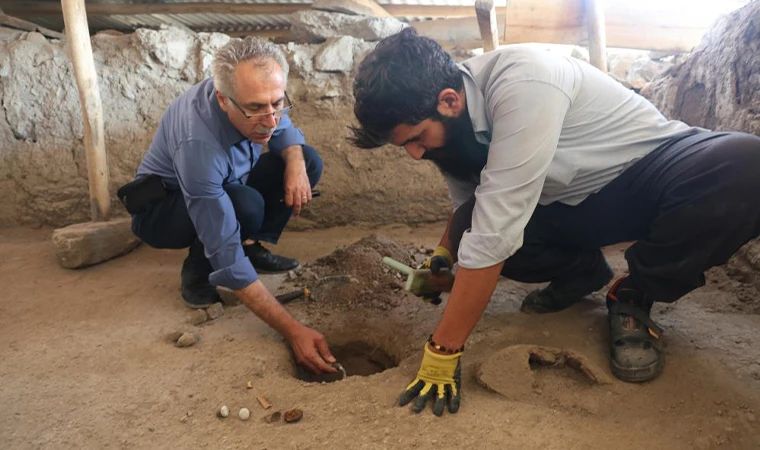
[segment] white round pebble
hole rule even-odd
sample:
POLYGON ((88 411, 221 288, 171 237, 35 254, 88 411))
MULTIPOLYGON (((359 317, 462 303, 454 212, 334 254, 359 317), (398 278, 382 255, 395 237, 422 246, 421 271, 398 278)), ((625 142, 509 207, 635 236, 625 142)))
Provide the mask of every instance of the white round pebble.
POLYGON ((219 417, 224 418, 228 417, 229 415, 229 409, 226 405, 222 405, 218 413, 219 417))
POLYGON ((241 420, 248 420, 250 416, 250 411, 246 408, 241 408, 239 412, 239 416, 241 420))

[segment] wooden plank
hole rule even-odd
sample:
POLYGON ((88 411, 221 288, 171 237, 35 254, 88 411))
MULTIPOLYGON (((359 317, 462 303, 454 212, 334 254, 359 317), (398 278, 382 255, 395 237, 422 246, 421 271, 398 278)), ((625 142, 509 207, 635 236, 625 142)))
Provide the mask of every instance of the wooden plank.
POLYGON ((607 50, 606 39, 605 14, 603 9, 598 0, 586 0, 585 5, 585 11, 588 34, 589 62, 596 67, 607 73, 607 58, 606 54, 607 50))
POLYGON ((92 221, 100 221, 107 220, 110 213, 110 198, 108 186, 109 177, 105 144, 102 106, 94 60, 92 50, 84 0, 61 0, 69 50, 80 98, 84 129, 84 139, 88 176, 92 221))
POLYGON ((356 15, 372 16, 377 17, 391 17, 391 14, 373 0, 315 0, 311 5, 312 9, 356 15))
MULTIPOLYGON (((191 3, 144 3, 140 4, 132 3, 113 4, 93 3, 88 3, 87 12, 90 16, 97 15, 125 15, 150 14, 286 14, 310 8, 310 4, 250 4, 228 3, 210 3, 195 2, 191 3)), ((6 14, 21 17, 32 17, 61 16, 61 5, 53 2, 38 3, 34 2, 15 2, 4 4, 3 9, 6 14)))
POLYGON ((255 36, 270 39, 279 39, 286 38, 290 36, 290 32, 289 28, 284 28, 280 29, 269 29, 251 30, 229 31, 219 31, 233 37, 238 37, 255 36))
POLYGON ((493 0, 476 0, 475 5, 476 16, 481 36, 484 51, 491 51, 499 47, 499 37, 496 14, 496 10, 494 5, 493 0))
MULTIPOLYGON (((89 15, 178 14, 286 14, 298 11, 311 9, 312 4, 262 4, 189 2, 163 4, 153 3, 131 4, 110 4, 94 3, 87 6, 89 15)), ((387 5, 377 5, 392 16, 401 17, 465 17, 474 15, 472 6, 403 5, 387 5)), ((27 18, 53 16, 61 16, 61 7, 56 3, 29 3, 22 1, 17 0, 4 2, 4 13, 27 18)))

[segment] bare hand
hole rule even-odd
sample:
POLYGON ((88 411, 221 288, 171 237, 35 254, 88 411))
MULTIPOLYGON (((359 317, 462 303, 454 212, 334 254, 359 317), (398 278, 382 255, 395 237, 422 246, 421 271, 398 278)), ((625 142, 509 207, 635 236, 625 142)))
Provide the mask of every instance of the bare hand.
POLYGON ((284 198, 286 206, 293 208, 293 215, 298 216, 303 208, 310 202, 312 198, 310 182, 308 178, 304 162, 301 160, 286 164, 284 179, 285 185, 285 193, 284 198))
POLYGON ((337 361, 332 355, 322 334, 308 327, 301 325, 288 339, 295 355, 297 363, 305 367, 314 373, 335 373, 337 370, 329 364, 337 361))

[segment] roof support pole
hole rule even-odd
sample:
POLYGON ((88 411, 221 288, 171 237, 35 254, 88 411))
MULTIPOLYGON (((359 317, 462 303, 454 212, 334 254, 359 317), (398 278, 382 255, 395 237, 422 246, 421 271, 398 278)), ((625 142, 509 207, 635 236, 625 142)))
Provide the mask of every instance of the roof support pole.
POLYGON ((103 113, 86 14, 84 0, 61 0, 69 50, 79 94, 84 128, 84 144, 85 146, 92 222, 107 220, 110 213, 109 176, 105 143, 103 113))

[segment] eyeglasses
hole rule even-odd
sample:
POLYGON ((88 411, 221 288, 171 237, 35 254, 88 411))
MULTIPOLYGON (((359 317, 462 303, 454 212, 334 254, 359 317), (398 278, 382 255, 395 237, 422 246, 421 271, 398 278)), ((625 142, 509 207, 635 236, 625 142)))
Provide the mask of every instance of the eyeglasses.
POLYGON ((291 109, 292 109, 293 105, 286 92, 285 93, 285 99, 288 105, 272 112, 251 114, 247 113, 232 97, 228 97, 233 104, 243 115, 246 119, 256 121, 261 121, 267 117, 272 116, 276 119, 280 119, 284 115, 288 114, 291 109))

